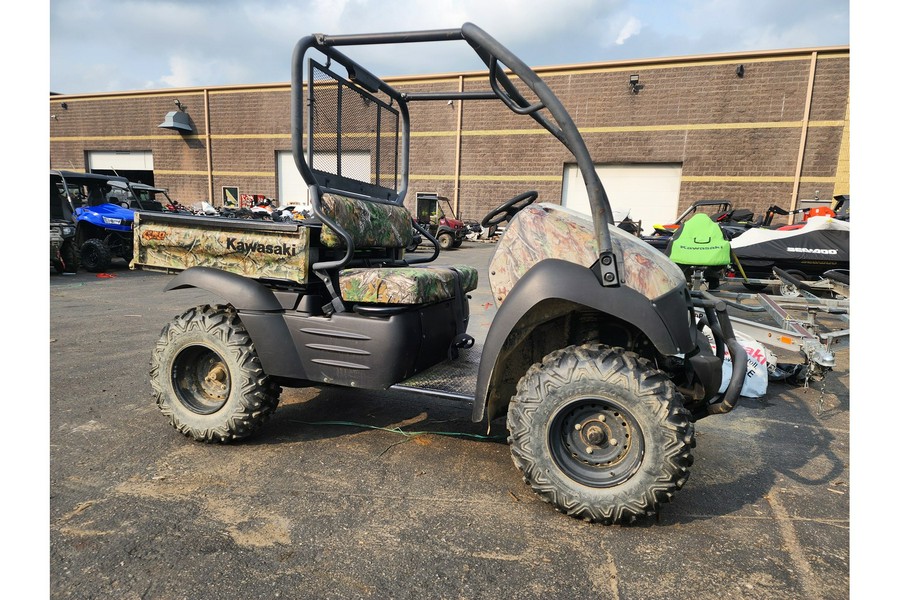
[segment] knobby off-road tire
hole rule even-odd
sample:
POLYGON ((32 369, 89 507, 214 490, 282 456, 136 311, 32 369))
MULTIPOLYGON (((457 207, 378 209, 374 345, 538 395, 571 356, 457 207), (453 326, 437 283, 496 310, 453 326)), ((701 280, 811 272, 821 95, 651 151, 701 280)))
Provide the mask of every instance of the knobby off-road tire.
POLYGON ((109 267, 112 260, 112 255, 110 249, 102 239, 93 238, 84 241, 80 248, 80 260, 81 264, 87 271, 96 273, 106 271, 109 267))
POLYGON ((197 441, 226 443, 246 437, 259 428, 277 407, 281 388, 264 373, 254 347, 235 310, 231 306, 205 305, 189 309, 165 326, 151 356, 150 371, 151 387, 158 407, 176 429, 197 441))
POLYGON ((529 369, 519 382, 506 417, 513 463, 522 471, 524 479, 542 499, 570 516, 604 524, 627 524, 642 516, 655 514, 661 503, 670 501, 674 493, 685 484, 693 461, 694 429, 680 396, 666 375, 652 368, 649 362, 626 350, 588 343, 555 351, 529 369))

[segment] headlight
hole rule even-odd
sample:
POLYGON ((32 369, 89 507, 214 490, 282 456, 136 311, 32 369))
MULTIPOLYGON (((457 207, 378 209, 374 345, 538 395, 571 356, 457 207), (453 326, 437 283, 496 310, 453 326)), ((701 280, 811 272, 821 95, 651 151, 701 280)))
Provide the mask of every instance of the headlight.
POLYGON ((63 227, 62 230, 62 235, 66 237, 71 236, 75 234, 75 228, 73 227, 63 227))
POLYGON ((120 218, 102 217, 104 223, 110 225, 122 225, 122 219, 120 218))

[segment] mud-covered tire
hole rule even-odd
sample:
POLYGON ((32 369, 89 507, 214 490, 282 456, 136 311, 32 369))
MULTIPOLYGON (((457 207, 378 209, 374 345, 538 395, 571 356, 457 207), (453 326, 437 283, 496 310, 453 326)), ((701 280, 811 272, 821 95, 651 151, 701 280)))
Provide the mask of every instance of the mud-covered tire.
POLYGON ((451 248, 453 244, 453 238, 451 234, 447 233, 441 233, 437 238, 439 245, 442 250, 447 250, 451 248))
POLYGON ((112 256, 109 248, 103 240, 95 238, 91 238, 84 241, 79 249, 81 266, 87 271, 96 273, 107 270, 110 265, 112 260, 112 256))
POLYGON ((693 460, 694 429, 680 395, 665 374, 652 368, 649 362, 626 350, 593 344, 557 349, 529 369, 519 382, 507 414, 507 425, 513 461, 523 474, 524 481, 544 500, 560 511, 573 517, 606 524, 626 524, 642 516, 655 514, 660 504, 669 501, 687 480, 693 460))
POLYGON ((152 353, 150 365, 150 384, 158 407, 178 431, 198 441, 226 443, 249 436, 263 424, 277 407, 281 390, 263 370, 254 346, 236 311, 231 306, 205 305, 187 310, 164 327, 152 353))

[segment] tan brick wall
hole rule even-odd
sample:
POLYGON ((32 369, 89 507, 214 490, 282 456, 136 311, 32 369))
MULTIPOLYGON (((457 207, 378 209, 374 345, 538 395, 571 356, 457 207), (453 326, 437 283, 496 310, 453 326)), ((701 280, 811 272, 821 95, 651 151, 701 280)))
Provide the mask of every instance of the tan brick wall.
MULTIPOLYGON (((683 165, 680 209, 696 200, 726 198, 738 206, 761 212, 772 203, 789 208, 801 136, 811 61, 809 52, 700 57, 685 62, 645 61, 635 64, 587 65, 538 71, 572 114, 597 164, 676 163, 683 165), (627 81, 632 73, 640 76, 641 91, 632 94, 627 81), (737 65, 744 64, 744 77, 736 76, 737 65)), ((221 205, 221 186, 238 186, 241 192, 277 196, 276 152, 290 149, 290 94, 289 85, 208 89, 210 127, 205 123, 205 90, 189 89, 146 93, 51 97, 50 168, 83 169, 87 150, 152 150, 157 184, 169 188, 172 196, 187 203, 209 198, 210 182, 206 142, 210 142, 212 198, 221 205), (196 128, 190 135, 157 128, 168 111, 175 109, 175 97, 185 104, 196 128)), ((416 191, 433 191, 452 199, 458 194, 461 216, 476 220, 500 202, 528 189, 537 189, 543 201, 560 202, 564 164, 574 160, 565 148, 530 119, 515 115, 496 101, 419 102, 412 105, 411 173, 408 206, 412 206, 416 191), (460 103, 462 107, 461 131, 456 131, 460 103), (461 150, 457 181, 457 135, 461 150)), ((839 180, 841 191, 849 192, 848 149, 849 51, 841 49, 818 53, 809 124, 799 185, 799 198, 831 197, 839 180)), ((404 81, 395 77, 389 83, 404 91, 458 90, 461 75, 429 80, 404 81)), ((484 74, 466 74, 462 83, 467 91, 489 89, 484 74)))

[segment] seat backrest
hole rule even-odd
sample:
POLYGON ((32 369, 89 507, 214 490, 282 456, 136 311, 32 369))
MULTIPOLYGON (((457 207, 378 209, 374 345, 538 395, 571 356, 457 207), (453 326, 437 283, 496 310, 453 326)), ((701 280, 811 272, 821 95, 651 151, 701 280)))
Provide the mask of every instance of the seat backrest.
MULTIPOLYGON (((412 242, 412 227, 410 214, 404 206, 368 201, 330 193, 324 193, 321 200, 321 206, 324 214, 347 232, 351 238, 356 249, 377 248, 404 248, 412 242)), ((321 245, 328 248, 341 248, 345 246, 343 239, 330 227, 323 225, 320 236, 321 245)))

